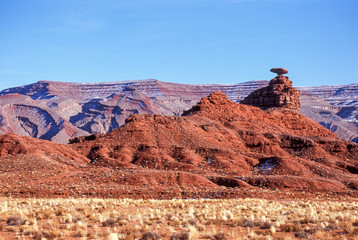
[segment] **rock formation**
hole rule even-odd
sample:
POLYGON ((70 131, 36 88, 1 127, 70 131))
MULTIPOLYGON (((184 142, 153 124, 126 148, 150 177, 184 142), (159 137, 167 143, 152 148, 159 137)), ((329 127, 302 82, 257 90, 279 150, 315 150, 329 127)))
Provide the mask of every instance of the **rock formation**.
POLYGON ((166 115, 179 115, 185 110, 189 109, 198 102, 201 98, 219 90, 225 93, 234 101, 238 101, 256 89, 267 85, 267 81, 260 81, 228 85, 209 84, 205 85, 191 85, 162 82, 152 79, 147 80, 120 82, 95 83, 91 84, 46 81, 42 81, 28 85, 4 90, 0 92, 0 134, 11 133, 64 143, 68 143, 69 139, 76 137, 99 133, 107 133, 123 125, 127 117, 134 113, 152 113, 166 115))
POLYGON ((287 108, 289 109, 300 110, 299 91, 292 87, 292 81, 290 81, 288 77, 281 75, 289 72, 283 68, 272 68, 271 71, 279 75, 273 79, 269 82, 269 86, 259 89, 253 92, 243 99, 240 103, 255 106, 264 109, 276 107, 287 108))
MULTIPOLYGON (((148 79, 150 80, 98 83, 78 83, 43 81, 32 84, 14 88, 6 89, 0 92, 0 134, 11 133, 43 139, 61 143, 66 143, 72 138, 98 133, 106 133, 121 126, 132 113, 151 113, 172 116, 179 116, 184 111, 189 109, 204 97, 215 91, 221 91, 232 101, 237 102, 247 96, 252 92, 260 88, 268 86, 269 81, 254 81, 237 84, 210 84, 200 85, 178 84, 148 79)), ((337 134, 340 138, 357 142, 358 138, 358 83, 347 85, 304 87, 299 88, 301 105, 300 111, 337 134)))
POLYGON ((0 137, 0 195, 23 196, 54 196, 59 195, 82 196, 86 195, 112 197, 166 198, 180 197, 189 198, 206 197, 215 198, 245 196, 256 196, 264 193, 276 197, 299 191, 312 192, 331 192, 342 195, 358 195, 358 144, 346 142, 337 138, 332 132, 296 111, 284 108, 274 108, 264 111, 256 107, 232 102, 222 92, 215 92, 204 98, 195 106, 181 116, 165 116, 150 114, 134 114, 128 118, 123 126, 108 133, 76 138, 68 145, 57 144, 43 140, 7 134, 0 137), (277 189, 270 194, 269 189, 277 189))
POLYGON ((273 68, 269 70, 272 72, 278 74, 278 76, 282 76, 281 75, 289 73, 288 72, 288 70, 284 68, 273 68))
MULTIPOLYGON (((242 189, 266 187, 291 190, 330 191, 344 192, 350 189, 358 187, 358 178, 354 173, 358 170, 356 166, 358 159, 358 145, 340 140, 330 131, 296 111, 280 108, 264 111, 256 107, 231 102, 223 93, 216 92, 204 98, 195 106, 180 117, 174 117, 154 115, 133 115, 126 120, 126 124, 120 128, 104 135, 96 135, 89 139, 84 137, 73 139, 71 146, 85 156, 89 157, 94 165, 103 167, 108 166, 133 169, 134 173, 140 169, 148 169, 148 177, 154 170, 169 173, 175 171, 191 173, 205 186, 203 177, 220 186, 235 187, 242 189)), ((181 187, 191 191, 189 185, 180 182, 181 187)), ((196 195, 201 191, 197 185, 196 195)), ((207 185, 208 189, 214 187, 207 185)))

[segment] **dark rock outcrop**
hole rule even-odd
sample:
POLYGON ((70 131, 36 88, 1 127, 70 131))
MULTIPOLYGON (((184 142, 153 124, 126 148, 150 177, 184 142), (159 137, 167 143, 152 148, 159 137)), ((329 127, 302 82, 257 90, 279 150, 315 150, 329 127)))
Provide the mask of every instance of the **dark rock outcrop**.
POLYGON ((284 68, 273 68, 269 70, 272 72, 278 74, 278 76, 282 76, 281 75, 289 73, 288 72, 288 70, 284 68))
POLYGON ((277 107, 299 110, 300 108, 299 94, 299 90, 292 87, 292 81, 290 81, 288 77, 281 75, 289 72, 285 69, 281 68, 274 68, 270 71, 278 74, 278 76, 271 80, 268 86, 257 90, 253 92, 243 99, 240 103, 254 106, 259 107, 262 109, 277 107))

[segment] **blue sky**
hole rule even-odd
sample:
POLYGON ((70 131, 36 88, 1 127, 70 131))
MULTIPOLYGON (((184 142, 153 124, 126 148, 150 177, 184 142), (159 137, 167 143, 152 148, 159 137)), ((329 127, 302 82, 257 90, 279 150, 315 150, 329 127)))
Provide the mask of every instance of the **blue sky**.
POLYGON ((41 80, 47 80, 73 82, 96 82, 134 80, 152 78, 168 82, 199 84, 206 83, 237 83, 254 80, 269 80, 275 76, 268 70, 273 67, 286 67, 289 71, 289 76, 296 86, 358 83, 358 0, 352 0, 0 0, 0 89, 28 84, 41 80))

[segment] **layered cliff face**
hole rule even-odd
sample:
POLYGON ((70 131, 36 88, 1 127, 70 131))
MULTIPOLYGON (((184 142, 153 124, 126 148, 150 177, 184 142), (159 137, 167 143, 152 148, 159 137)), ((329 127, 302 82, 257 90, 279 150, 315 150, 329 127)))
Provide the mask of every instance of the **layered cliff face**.
MULTIPOLYGON (((256 81, 238 84, 226 85, 215 84, 203 85, 192 85, 169 83, 148 79, 150 80, 86 84, 44 81, 16 88, 7 89, 0 92, 0 134, 13 132, 21 135, 34 137, 63 143, 67 143, 70 138, 98 133, 106 133, 121 126, 127 117, 134 113, 153 113, 171 116, 179 116, 182 112, 191 108, 203 97, 215 91, 220 91, 226 94, 230 100, 237 102, 243 99, 255 90, 268 86, 269 81, 256 81)), ((358 100, 358 83, 344 86, 326 86, 298 88, 301 92, 301 112, 338 134, 342 138, 353 141, 358 141, 358 113, 357 108, 358 100)), ((284 102, 294 102, 288 98, 282 100, 278 99, 278 103, 282 106, 284 102)))
POLYGON ((231 85, 189 85, 160 82, 156 80, 150 80, 91 84, 52 82, 41 81, 37 83, 20 87, 4 90, 0 94, 0 134, 13 132, 22 135, 63 143, 67 143, 69 139, 79 136, 83 136, 98 133, 107 133, 123 125, 125 119, 132 114, 145 113, 152 113, 177 116, 197 103, 203 97, 215 91, 220 90, 224 92, 233 99, 237 101, 259 87, 265 86, 267 82, 261 81, 231 85))
POLYGON ((303 87, 299 88, 301 91, 301 112, 310 117, 324 126, 336 133, 340 138, 356 142, 358 142, 358 84, 351 84, 347 85, 326 86, 312 87, 303 87))
POLYGON ((292 87, 292 83, 289 78, 285 76, 279 75, 273 79, 269 82, 269 86, 259 89, 253 92, 243 99, 240 103, 259 107, 265 109, 275 107, 279 107, 298 110, 300 109, 300 104, 299 97, 300 95, 298 90, 292 87))
POLYGON ((204 98, 196 105, 181 116, 166 116, 150 114, 135 114, 128 118, 123 126, 108 133, 75 138, 67 146, 46 141, 12 135, 2 135, 0 141, 0 181, 7 183, 0 189, 0 194, 20 194, 50 196, 57 194, 77 196, 87 195, 102 196, 167 198, 178 197, 218 197, 255 196, 262 193, 261 189, 265 189, 266 194, 278 195, 301 192, 334 192, 339 195, 344 194, 357 195, 358 183, 358 144, 340 140, 332 132, 295 110, 284 108, 272 108, 264 111, 256 107, 232 102, 222 92, 215 92, 204 98), (6 170, 10 166, 13 171, 6 170), (266 191, 276 189, 271 193, 266 191))
POLYGON ((340 114, 346 111, 346 109, 352 109, 352 107, 347 106, 343 105, 334 105, 326 101, 321 98, 306 93, 302 91, 301 98, 301 106, 300 112, 313 119, 333 132, 337 134, 340 138, 355 142, 358 142, 358 124, 355 124, 356 120, 352 119, 358 117, 358 113, 354 113, 354 111, 350 112, 348 116, 340 114))

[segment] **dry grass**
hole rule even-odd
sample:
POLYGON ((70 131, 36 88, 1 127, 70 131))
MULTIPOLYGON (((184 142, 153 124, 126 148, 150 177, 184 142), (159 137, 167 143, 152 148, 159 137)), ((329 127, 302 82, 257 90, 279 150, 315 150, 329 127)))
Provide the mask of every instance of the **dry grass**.
POLYGON ((207 199, 185 200, 143 200, 121 199, 13 199, 7 198, 0 201, 0 236, 4 236, 4 239, 109 239, 113 240, 122 239, 311 239, 354 239, 358 237, 358 201, 281 201, 254 199, 233 199, 211 200, 207 199))

